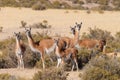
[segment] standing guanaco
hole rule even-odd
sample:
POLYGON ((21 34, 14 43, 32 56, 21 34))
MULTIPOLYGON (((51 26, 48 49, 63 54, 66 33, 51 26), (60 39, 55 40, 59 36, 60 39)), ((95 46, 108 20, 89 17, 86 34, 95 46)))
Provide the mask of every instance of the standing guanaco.
POLYGON ((23 55, 26 49, 26 48, 21 39, 20 31, 19 33, 16 33, 14 32, 16 39, 16 44, 15 51, 17 58, 18 62, 17 60, 18 64, 18 68, 23 68, 24 70, 24 64, 23 55))
POLYGON ((43 39, 38 43, 35 42, 32 37, 31 32, 31 28, 27 29, 26 27, 25 30, 28 40, 28 43, 30 48, 33 52, 38 53, 40 54, 43 65, 43 69, 45 69, 45 63, 44 58, 45 52, 49 57, 52 62, 53 62, 51 56, 50 58, 50 53, 55 50, 56 44, 55 44, 53 39, 43 39))

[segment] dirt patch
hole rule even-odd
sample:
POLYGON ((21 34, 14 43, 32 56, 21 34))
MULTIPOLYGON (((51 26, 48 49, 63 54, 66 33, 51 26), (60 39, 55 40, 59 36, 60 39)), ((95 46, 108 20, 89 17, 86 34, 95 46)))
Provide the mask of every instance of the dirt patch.
POLYGON ((36 73, 40 70, 38 69, 28 69, 20 70, 16 68, 11 68, 9 69, 0 69, 0 74, 5 73, 9 73, 7 74, 13 75, 17 77, 21 77, 25 78, 29 80, 30 78, 31 80, 35 73, 36 73))

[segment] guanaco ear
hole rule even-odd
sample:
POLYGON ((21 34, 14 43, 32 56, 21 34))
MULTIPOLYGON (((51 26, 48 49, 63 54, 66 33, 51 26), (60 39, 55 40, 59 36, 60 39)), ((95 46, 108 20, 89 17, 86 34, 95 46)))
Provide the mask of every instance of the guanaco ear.
POLYGON ((78 25, 77 21, 75 24, 78 25))
POLYGON ((82 26, 82 21, 81 24, 82 26))
POLYGON ((20 33, 21 32, 17 33, 20 34, 20 33))

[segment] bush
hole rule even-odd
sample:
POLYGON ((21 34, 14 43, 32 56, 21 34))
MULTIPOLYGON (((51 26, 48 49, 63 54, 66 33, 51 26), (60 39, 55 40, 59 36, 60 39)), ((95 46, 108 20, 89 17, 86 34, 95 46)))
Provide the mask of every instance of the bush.
POLYGON ((0 80, 28 80, 26 79, 21 77, 17 77, 6 73, 2 73, 4 74, 0 74, 0 80))
POLYGON ((7 39, 3 41, 0 42, 0 49, 2 52, 3 53, 0 57, 0 65, 1 63, 0 68, 7 68, 16 67, 16 62, 17 64, 16 59, 16 58, 14 54, 14 47, 15 43, 13 42, 15 41, 12 37, 11 39, 7 39))
POLYGON ((51 28, 51 25, 48 24, 47 20, 43 20, 42 22, 31 25, 29 26, 32 28, 41 28, 42 29, 51 28))
POLYGON ((77 56, 78 56, 78 62, 79 68, 80 68, 84 67, 86 63, 88 63, 91 57, 91 51, 88 50, 84 48, 82 49, 80 49, 77 56))
POLYGON ((3 30, 3 27, 0 27, 0 32, 4 31, 3 30))
POLYGON ((89 29, 89 33, 81 37, 84 38, 84 36, 85 36, 91 39, 111 39, 109 40, 113 39, 113 37, 110 32, 109 32, 105 30, 104 30, 94 27, 94 29, 90 28, 89 29), (99 35, 99 36, 98 37, 98 35, 99 35))
POLYGON ((45 10, 46 9, 45 5, 44 5, 39 2, 38 2, 32 6, 32 9, 35 10, 45 10))
POLYGON ((106 57, 108 56, 98 56, 92 59, 91 60, 88 65, 85 66, 83 76, 82 75, 83 80, 116 80, 120 79, 120 59, 115 59, 111 58, 113 59, 106 57))
POLYGON ((34 75, 32 80, 68 80, 66 79, 67 75, 64 71, 60 69, 56 69, 52 67, 53 68, 43 71, 37 71, 39 72, 34 75))
POLYGON ((19 28, 25 28, 27 24, 25 21, 21 21, 21 27, 19 28))
POLYGON ((11 76, 12 75, 6 74, 0 74, 0 80, 9 80, 11 76))

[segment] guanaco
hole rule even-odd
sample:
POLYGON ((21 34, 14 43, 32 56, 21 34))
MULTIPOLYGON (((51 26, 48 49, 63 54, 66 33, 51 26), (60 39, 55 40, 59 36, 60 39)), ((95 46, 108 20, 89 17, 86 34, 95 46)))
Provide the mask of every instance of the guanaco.
POLYGON ((30 48, 33 52, 38 53, 40 54, 43 65, 43 69, 45 69, 45 64, 44 57, 45 53, 48 55, 51 61, 52 63, 53 61, 51 57, 50 58, 50 53, 55 50, 56 46, 56 44, 55 44, 53 39, 43 39, 40 41, 38 42, 40 43, 36 43, 33 39, 31 33, 31 28, 27 29, 26 27, 25 29, 28 40, 28 43, 30 48))
POLYGON ((71 70, 72 72, 75 67, 76 66, 78 72, 78 67, 77 58, 78 50, 75 48, 68 48, 64 49, 61 47, 64 47, 60 44, 59 43, 61 42, 58 42, 62 40, 59 39, 57 40, 55 40, 56 45, 57 43, 55 54, 56 52, 57 60, 58 60, 57 67, 61 66, 59 65, 63 63, 61 62, 64 62, 64 59, 70 59, 72 63, 72 68, 71 70))
POLYGON ((15 52, 17 57, 18 67, 19 68, 23 68, 24 70, 24 64, 23 55, 26 49, 26 48, 21 38, 20 31, 19 33, 15 33, 14 31, 14 34, 16 38, 16 43, 15 52))

